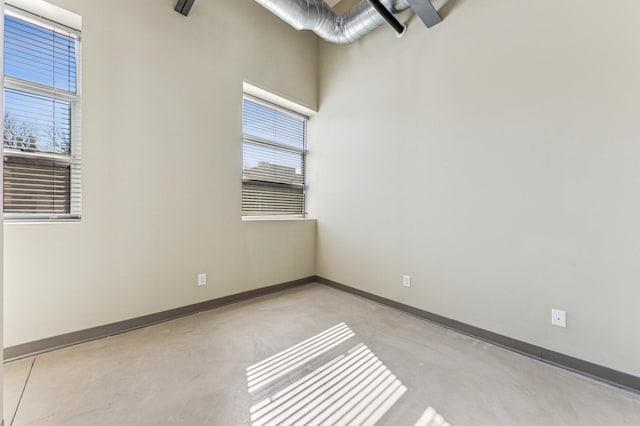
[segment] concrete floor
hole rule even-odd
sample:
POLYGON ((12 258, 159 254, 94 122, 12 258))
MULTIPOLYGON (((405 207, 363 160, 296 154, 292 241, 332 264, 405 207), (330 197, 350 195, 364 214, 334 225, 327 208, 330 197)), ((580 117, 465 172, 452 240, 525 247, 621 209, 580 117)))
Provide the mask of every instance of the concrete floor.
MULTIPOLYGON (((266 397, 270 389, 248 392, 246 368, 343 322, 356 334, 315 360, 317 365, 359 343, 364 343, 407 389, 378 424, 399 426, 415 424, 428 407, 432 407, 452 425, 640 425, 640 396, 614 388, 433 325, 346 293, 318 284, 312 284, 127 333, 9 363, 4 368, 4 409, 6 425, 220 425, 227 426, 251 424, 250 407, 266 397)), ((282 377, 282 387, 300 377, 282 377)), ((299 370, 290 374, 304 374, 299 370)))

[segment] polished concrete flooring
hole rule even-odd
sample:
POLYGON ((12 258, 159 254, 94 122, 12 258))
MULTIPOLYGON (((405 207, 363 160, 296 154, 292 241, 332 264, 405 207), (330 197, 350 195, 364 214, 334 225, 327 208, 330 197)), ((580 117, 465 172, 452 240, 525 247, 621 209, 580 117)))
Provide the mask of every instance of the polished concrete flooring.
MULTIPOLYGON (((393 374, 405 390, 381 417, 378 425, 415 425, 428 408, 443 416, 430 424, 446 421, 452 425, 640 425, 640 395, 618 389, 450 331, 346 293, 318 284, 311 284, 282 292, 246 301, 135 331, 8 363, 4 366, 4 409, 6 425, 215 425, 230 426, 251 424, 251 413, 277 397, 276 391, 295 386, 309 374, 321 375, 315 369, 346 356, 357 348, 375 355, 379 368, 393 374), (324 352, 309 352, 312 359, 293 369, 283 369, 268 385, 248 392, 248 367, 269 365, 289 353, 300 352, 301 343, 342 323, 349 328, 348 337, 324 352), (272 356, 293 347, 283 355, 272 356)), ((294 405, 280 422, 320 397, 317 392, 302 404, 294 405)), ((370 388, 363 388, 359 397, 354 386, 340 394, 353 399, 363 398, 370 388)), ((324 393, 338 392, 326 385, 324 393)))

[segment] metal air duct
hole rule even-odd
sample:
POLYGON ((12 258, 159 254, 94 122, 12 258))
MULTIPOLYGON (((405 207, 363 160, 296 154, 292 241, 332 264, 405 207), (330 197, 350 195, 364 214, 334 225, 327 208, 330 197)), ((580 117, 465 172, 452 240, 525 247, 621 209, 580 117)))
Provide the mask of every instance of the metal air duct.
MULTIPOLYGON (((385 19, 368 0, 361 0, 352 8, 344 14, 335 13, 330 6, 322 0, 255 0, 260 4, 298 30, 310 30, 326 41, 339 44, 352 43, 385 23, 385 19)), ((378 0, 391 14, 400 12, 412 6, 423 21, 429 27, 435 23, 440 22, 440 18, 429 0, 378 0), (422 12, 427 14, 429 24, 413 4, 414 3, 420 4, 422 12)))

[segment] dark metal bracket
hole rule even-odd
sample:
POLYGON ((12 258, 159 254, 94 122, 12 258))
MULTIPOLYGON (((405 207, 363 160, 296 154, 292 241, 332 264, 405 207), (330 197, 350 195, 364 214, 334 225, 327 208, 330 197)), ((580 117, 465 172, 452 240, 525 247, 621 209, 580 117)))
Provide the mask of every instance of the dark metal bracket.
POLYGON ((439 23, 442 22, 442 19, 437 12, 430 0, 407 0, 407 2, 422 21, 428 28, 430 28, 439 23))
POLYGON ((175 11, 185 16, 189 14, 190 10, 193 5, 195 1, 196 0, 178 0, 176 5, 175 7, 175 11))

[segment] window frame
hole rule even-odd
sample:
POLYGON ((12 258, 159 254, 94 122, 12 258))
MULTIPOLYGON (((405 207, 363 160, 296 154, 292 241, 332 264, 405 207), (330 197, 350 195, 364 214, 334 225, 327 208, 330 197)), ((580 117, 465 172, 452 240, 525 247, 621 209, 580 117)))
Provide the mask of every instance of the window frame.
MULTIPOLYGON (((70 213, 59 214, 53 213, 13 213, 4 211, 4 195, 2 201, 2 213, 6 223, 27 222, 80 222, 82 217, 81 154, 81 142, 82 50, 81 31, 47 18, 13 6, 5 4, 3 11, 3 20, 8 16, 21 20, 29 24, 43 28, 49 31, 56 31, 75 38, 75 93, 58 88, 6 75, 3 69, 3 98, 7 90, 33 95, 48 99, 68 102, 70 107, 70 145, 68 154, 62 154, 33 151, 24 151, 3 146, 3 163, 7 157, 31 159, 41 159, 56 164, 69 165, 70 181, 69 191, 70 203, 70 213)), ((4 60, 5 48, 3 43, 2 55, 4 60)), ((3 174, 3 193, 4 191, 4 172, 3 174)), ((3 105, 3 116, 6 111, 3 105)))
POLYGON ((263 219, 278 219, 282 220, 293 219, 304 219, 307 215, 306 207, 307 179, 306 173, 307 137, 308 124, 309 116, 306 115, 248 93, 245 91, 242 96, 243 110, 241 123, 242 125, 242 144, 243 152, 245 142, 279 151, 283 151, 300 155, 301 160, 302 184, 298 185, 275 182, 261 181, 244 178, 244 151, 242 157, 243 162, 242 173, 242 192, 244 192, 244 186, 245 182, 258 183, 267 186, 285 188, 298 189, 302 189, 302 210, 300 213, 282 214, 266 214, 262 215, 248 214, 244 214, 244 208, 241 204, 241 216, 243 220, 263 219), (244 131, 244 101, 246 100, 280 112, 298 119, 302 119, 304 123, 303 128, 303 139, 302 148, 298 148, 293 146, 246 134, 244 131))

